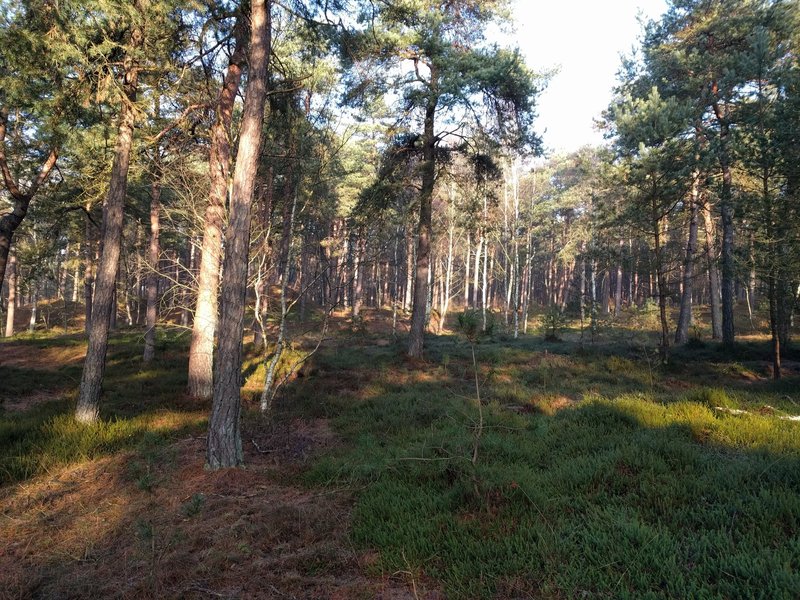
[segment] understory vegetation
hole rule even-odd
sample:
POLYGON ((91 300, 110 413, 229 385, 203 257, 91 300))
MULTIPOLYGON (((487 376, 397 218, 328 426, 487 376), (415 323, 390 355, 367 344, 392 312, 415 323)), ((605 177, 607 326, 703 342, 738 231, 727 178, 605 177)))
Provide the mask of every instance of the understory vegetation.
POLYGON ((754 334, 731 350, 701 337, 676 352, 667 366, 656 360, 655 333, 639 330, 636 313, 623 314, 591 342, 569 321, 556 342, 542 333, 515 340, 500 329, 476 342, 475 352, 482 407, 477 411, 471 345, 454 331, 430 338, 425 364, 405 357, 403 336, 391 337, 391 312, 366 311, 357 327, 343 315, 334 315, 330 337, 299 374, 283 387, 271 419, 257 411, 261 357, 246 344, 243 433, 247 468, 217 473, 201 469, 208 406, 183 396, 187 342, 180 329, 162 331, 157 343, 164 360, 144 367, 139 360, 140 331, 121 331, 112 337, 107 380, 115 381, 99 424, 79 427, 70 414, 75 398, 74 383, 84 346, 80 334, 39 333, 4 343, 0 378, 18 380, 20 387, 5 393, 0 417, 1 539, 0 566, 7 596, 115 594, 125 597, 362 597, 479 598, 544 597, 649 597, 792 598, 800 583, 800 424, 790 417, 800 412, 796 383, 800 365, 788 354, 782 381, 771 380, 769 339, 754 334))
POLYGON ((507 0, 0 0, 0 388, 0 598, 440 600, 632 598, 794 599, 800 597, 800 355, 797 340, 800 299, 800 3, 796 0, 665 0, 640 13, 637 39, 624 25, 631 3, 593 3, 592 11, 507 0), (585 76, 552 67, 579 39, 585 76), (614 46, 618 68, 594 62, 614 46))

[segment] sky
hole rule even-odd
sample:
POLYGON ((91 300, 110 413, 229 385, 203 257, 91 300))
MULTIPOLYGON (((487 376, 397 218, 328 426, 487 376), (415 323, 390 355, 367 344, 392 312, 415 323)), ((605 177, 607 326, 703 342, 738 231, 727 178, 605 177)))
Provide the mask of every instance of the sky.
POLYGON ((603 143, 602 134, 594 130, 593 122, 608 105, 619 67, 621 54, 627 54, 636 44, 641 31, 637 18, 640 13, 646 18, 658 18, 666 9, 666 0, 515 0, 514 14, 515 24, 511 42, 523 52, 530 67, 539 72, 559 66, 559 72, 551 80, 547 89, 539 97, 536 129, 543 136, 545 147, 548 151, 569 152, 587 144, 603 143))

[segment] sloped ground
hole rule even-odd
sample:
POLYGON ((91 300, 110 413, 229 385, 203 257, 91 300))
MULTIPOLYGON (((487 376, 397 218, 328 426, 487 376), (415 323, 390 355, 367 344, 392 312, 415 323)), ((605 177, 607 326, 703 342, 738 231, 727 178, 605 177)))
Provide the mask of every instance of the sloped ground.
POLYGON ((203 469, 205 440, 199 435, 120 453, 62 469, 4 489, 0 498, 0 571, 3 581, 1 597, 76 598, 118 597, 123 598, 411 598, 403 582, 365 577, 362 562, 369 559, 355 550, 348 539, 352 493, 347 490, 311 490, 291 484, 293 470, 337 442, 325 420, 288 422, 286 430, 262 437, 258 451, 252 441, 245 443, 247 468, 213 473, 203 469))
MULTIPOLYGON (((708 342, 676 351, 668 368, 654 365, 648 347, 614 331, 591 345, 569 332, 565 342, 543 343, 538 337, 485 339, 475 348, 484 422, 480 430, 470 346, 455 336, 430 337, 426 361, 405 361, 402 344, 370 313, 355 327, 337 321, 333 338, 281 392, 273 420, 264 420, 250 403, 243 425, 246 468, 213 473, 203 470, 207 405, 184 399, 185 339, 169 332, 159 339, 157 364, 146 368, 140 364, 140 332, 117 333, 110 354, 103 423, 94 428, 78 427, 69 417, 84 347, 81 336, 33 337, 0 345, 0 424, 0 598, 400 598, 751 597, 792 598, 800 585, 800 424, 779 418, 799 411, 794 356, 784 382, 769 381, 763 339, 752 338, 728 356, 708 342)), ((260 385, 257 354, 250 352, 248 398, 260 385)))

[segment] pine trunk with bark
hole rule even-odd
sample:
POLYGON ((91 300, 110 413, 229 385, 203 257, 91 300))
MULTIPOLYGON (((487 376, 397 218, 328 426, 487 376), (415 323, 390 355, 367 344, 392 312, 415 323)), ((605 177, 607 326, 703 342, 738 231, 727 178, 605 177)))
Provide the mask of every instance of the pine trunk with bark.
POLYGON ((217 327, 218 302, 222 241, 231 157, 230 138, 233 109, 241 79, 243 66, 246 60, 245 54, 244 17, 238 14, 234 30, 235 44, 217 101, 216 118, 211 134, 209 166, 210 174, 209 200, 205 212, 199 271, 197 276, 198 288, 189 355, 187 394, 192 397, 206 399, 211 398, 213 393, 213 366, 214 340, 217 327))
POLYGON ((159 244, 161 196, 160 166, 156 165, 156 170, 151 187, 150 226, 150 236, 148 254, 149 271, 146 286, 146 320, 145 345, 142 360, 146 363, 153 361, 155 355, 156 326, 158 309, 158 298, 159 260, 160 248, 159 244))
POLYGON ((699 174, 696 174, 694 178, 691 193, 688 237, 683 268, 683 281, 679 315, 675 338, 675 343, 679 345, 688 342, 689 333, 692 317, 694 266, 697 243, 698 226, 699 174))
MULTIPOLYGON (((423 352, 429 290, 428 286, 432 229, 432 200, 435 181, 435 150, 436 140, 434 128, 438 97, 432 94, 427 103, 424 122, 423 145, 422 182, 420 201, 415 279, 408 351, 408 357, 421 358, 423 352)), ((431 82, 435 82, 437 74, 432 68, 431 82)))
POLYGON ((706 205, 703 209, 705 240, 705 250, 709 282, 709 289, 711 313, 712 339, 722 339, 722 310, 720 300, 720 284, 716 256, 715 227, 712 216, 711 207, 706 205))
POLYGON ((450 302, 452 277, 454 257, 454 241, 455 227, 451 224, 448 230, 448 246, 447 261, 445 271, 445 279, 443 289, 443 295, 441 305, 439 324, 439 334, 443 331, 445 324, 450 302))
POLYGON ((76 409, 76 418, 79 422, 90 423, 99 420, 100 399, 105 368, 108 343, 108 333, 111 321, 119 261, 127 184, 135 121, 135 107, 139 69, 134 57, 143 42, 143 28, 137 24, 132 29, 129 49, 124 59, 123 85, 118 133, 108 192, 106 198, 103 226, 102 247, 93 297, 89 342, 81 380, 79 397, 76 409))
POLYGON ((16 306, 17 278, 17 264, 16 257, 13 253, 8 262, 8 272, 7 285, 8 289, 7 306, 5 329, 5 337, 9 338, 14 335, 14 323, 16 306))
POLYGON ((658 296, 659 313, 661 328, 659 351, 662 364, 667 364, 669 356, 669 329, 666 302, 668 295, 663 253, 663 243, 664 233, 667 229, 663 224, 663 217, 660 212, 655 194, 651 200, 651 222, 653 229, 656 292, 658 296))
POLYGON ((47 180, 57 161, 58 152, 55 148, 51 151, 28 189, 23 191, 11 172, 5 152, 5 141, 8 118, 8 111, 6 107, 0 107, 0 169, 5 186, 12 203, 11 211, 0 217, 0 284, 4 281, 6 267, 9 257, 13 235, 26 216, 32 199, 43 183, 47 180))
POLYGON ((246 296, 250 230, 250 213, 261 150, 265 103, 267 94, 268 68, 271 39, 270 9, 267 0, 251 0, 249 70, 236 163, 231 190, 230 215, 225 237, 221 316, 219 324, 219 345, 214 361, 214 390, 207 445, 207 466, 213 470, 238 466, 244 463, 240 429, 242 342, 246 296))
MULTIPOLYGON (((720 128, 718 158, 722 176, 722 183, 720 195, 720 209, 722 230, 721 251, 721 269, 722 273, 721 288, 722 310, 722 342, 725 347, 733 346, 735 339, 734 314, 734 286, 735 282, 734 259, 734 238, 732 186, 732 171, 729 145, 730 139, 730 127, 727 117, 727 109, 718 102, 714 102, 712 107, 720 128)), ((713 92, 717 91, 716 81, 713 85, 713 92)))
POLYGON ((87 206, 86 210, 85 225, 85 243, 84 266, 84 300, 85 320, 84 329, 87 335, 90 331, 91 327, 92 305, 94 286, 94 266, 93 255, 92 232, 92 223, 89 214, 90 207, 87 206))

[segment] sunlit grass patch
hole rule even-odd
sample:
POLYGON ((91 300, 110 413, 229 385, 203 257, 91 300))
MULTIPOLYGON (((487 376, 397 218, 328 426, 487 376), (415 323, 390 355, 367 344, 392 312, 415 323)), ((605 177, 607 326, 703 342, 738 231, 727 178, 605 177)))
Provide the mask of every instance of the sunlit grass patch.
MULTIPOLYGON (((441 583, 448 598, 494 597, 515 582, 533 580, 538 594, 573 597, 585 594, 618 597, 668 596, 679 597, 766 595, 789 598, 799 584, 797 545, 793 541, 800 531, 800 426, 768 416, 738 416, 717 411, 712 405, 735 402, 722 390, 703 388, 685 393, 679 390, 664 403, 665 389, 624 394, 587 394, 587 400, 566 409, 546 406, 572 385, 553 375, 551 392, 534 392, 532 399, 540 405, 530 414, 507 410, 504 405, 522 403, 542 379, 489 383, 486 394, 501 402, 485 405, 487 423, 476 466, 469 461, 476 414, 464 387, 458 392, 420 386, 401 392, 389 392, 353 406, 343 404, 335 423, 350 444, 336 455, 323 458, 304 477, 313 485, 348 483, 361 489, 354 514, 353 539, 361 548, 379 550, 379 558, 370 568, 377 572, 413 571, 441 583)), ((598 369, 614 370, 625 376, 642 368, 641 363, 596 359, 582 365, 578 380, 592 381, 598 369)), ((574 359, 560 358, 553 361, 570 370, 574 359)), ((614 390, 615 385, 601 382, 599 389, 614 390)))
POLYGON ((157 436, 164 441, 182 431, 196 431, 204 425, 206 418, 204 413, 161 410, 127 418, 114 418, 89 425, 77 423, 71 413, 67 412, 48 417, 46 412, 38 411, 34 414, 7 416, 0 419, 0 482, 5 483, 26 479, 62 466, 111 454, 134 447, 146 436, 157 436))
POLYGON ((30 339, 11 342, 12 346, 24 348, 33 361, 33 367, 0 367, 0 374, 5 376, 4 393, 24 398, 39 390, 49 391, 53 399, 44 404, 20 403, 20 410, 0 412, 0 482, 4 483, 23 480, 69 464, 90 460, 136 447, 142 437, 155 435, 166 441, 179 432, 200 429, 206 420, 206 406, 186 407, 182 405, 182 391, 186 382, 184 346, 186 341, 162 332, 159 338, 159 360, 149 365, 141 363, 141 335, 137 332, 122 332, 110 337, 109 358, 101 407, 102 421, 90 426, 78 424, 72 416, 82 366, 67 360, 77 351, 82 352, 86 341, 82 335, 55 336, 38 333, 30 339), (37 357, 43 352, 52 357, 63 355, 66 365, 54 359, 47 370, 38 369, 37 357))

